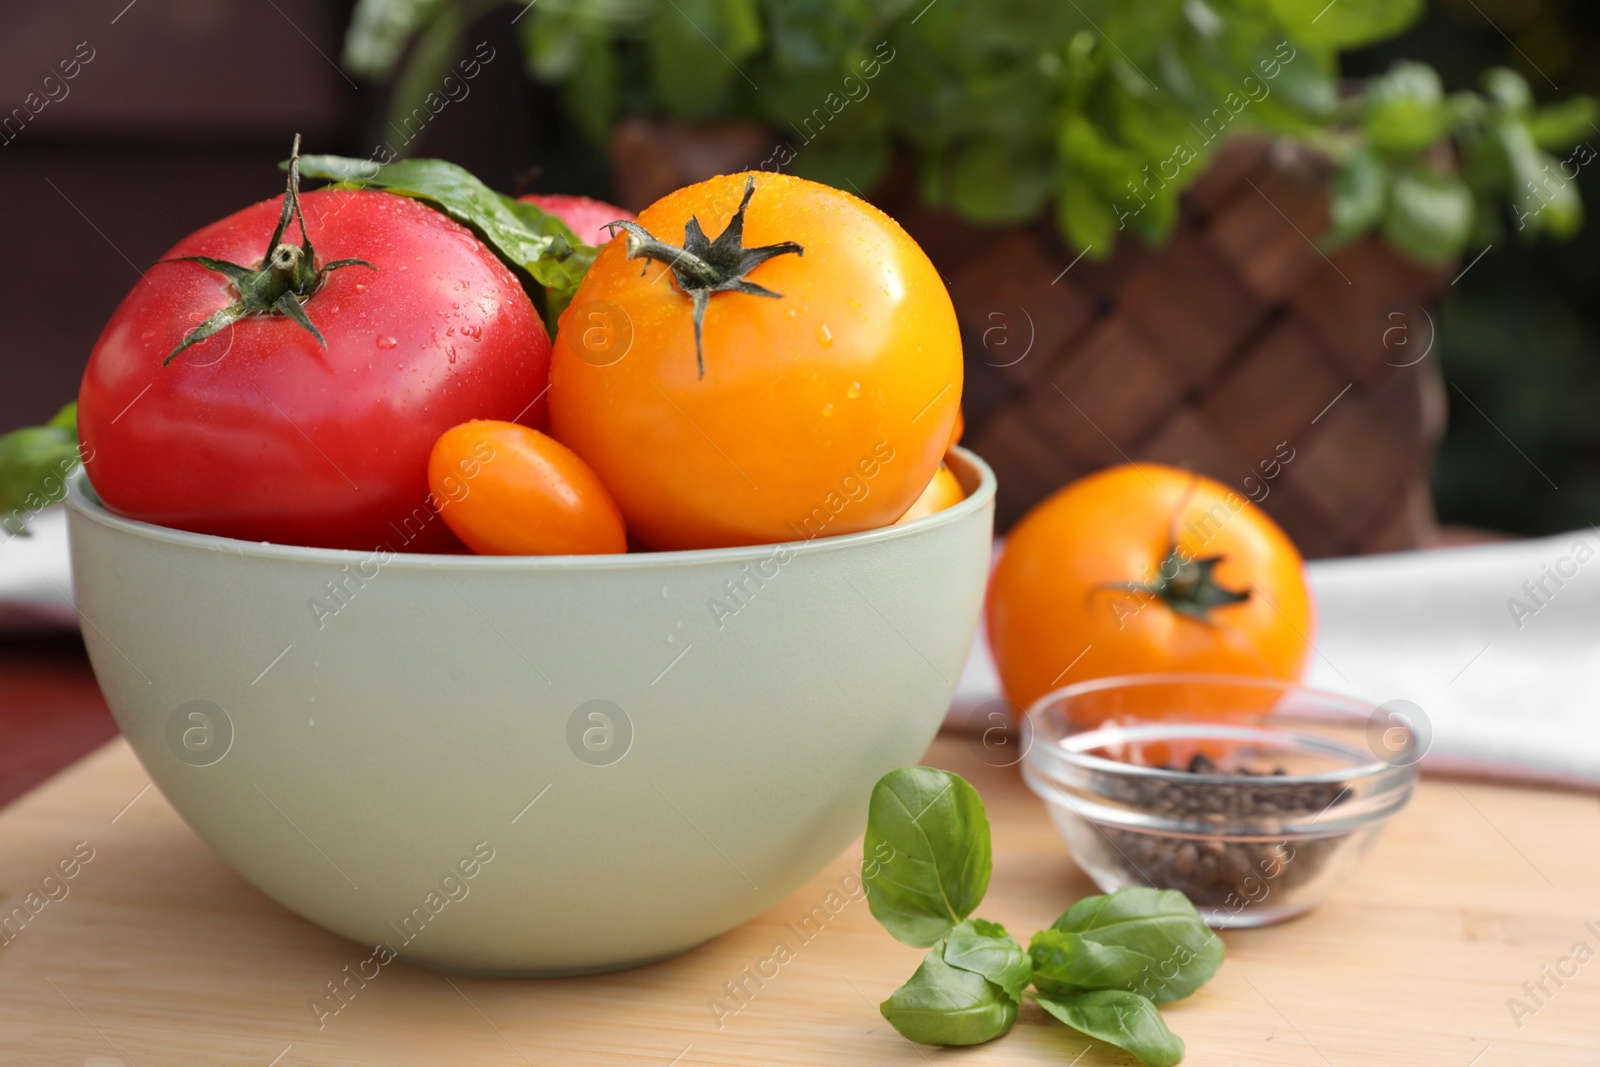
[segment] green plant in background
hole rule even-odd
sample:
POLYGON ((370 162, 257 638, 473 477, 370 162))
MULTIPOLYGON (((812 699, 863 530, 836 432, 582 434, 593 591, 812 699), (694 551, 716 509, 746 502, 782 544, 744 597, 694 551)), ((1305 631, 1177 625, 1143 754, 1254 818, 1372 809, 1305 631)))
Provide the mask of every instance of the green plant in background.
MULTIPOLYGON (((1362 85, 1340 86, 1338 54, 1399 34, 1423 14, 1423 0, 1342 0, 1329 6, 1289 0, 782 0, 514 0, 529 76, 561 86, 573 119, 597 142, 625 114, 696 122, 729 118, 758 120, 787 142, 784 169, 859 192, 872 187, 900 146, 916 160, 922 199, 984 225, 1022 224, 1051 209, 1067 241, 1092 256, 1107 256, 1122 228, 1157 244, 1172 233, 1181 191, 1200 175, 1222 135, 1252 130, 1311 144, 1337 163, 1329 247, 1376 230, 1413 259, 1438 264, 1509 226, 1522 238, 1569 236, 1583 218, 1571 177, 1584 160, 1557 156, 1586 135, 1597 108, 1587 96, 1536 109, 1520 76, 1502 68, 1485 73, 1482 92, 1446 93, 1432 68, 1404 60, 1362 85)), ((499 0, 359 0, 346 43, 345 64, 370 78, 396 78, 393 118, 397 126, 427 104, 462 49, 469 26, 499 0)))
POLYGON ((955 1046, 978 1044, 1004 1036, 1014 1026, 1023 998, 1031 999, 1057 1020, 1079 1032, 1126 1050, 1148 1067, 1170 1067, 1183 1059, 1185 1043, 1168 1029, 1155 1005, 1189 996, 1213 976, 1223 961, 1224 943, 1207 928, 1188 899, 1178 891, 1136 887, 1078 900, 1049 928, 1034 935, 1026 952, 999 924, 971 916, 987 891, 992 865, 989 823, 977 790, 958 775, 926 766, 891 771, 876 784, 869 803, 862 878, 871 912, 894 938, 909 945, 930 949, 915 973, 879 1006, 882 1014, 904 1038, 924 1044, 955 1046))

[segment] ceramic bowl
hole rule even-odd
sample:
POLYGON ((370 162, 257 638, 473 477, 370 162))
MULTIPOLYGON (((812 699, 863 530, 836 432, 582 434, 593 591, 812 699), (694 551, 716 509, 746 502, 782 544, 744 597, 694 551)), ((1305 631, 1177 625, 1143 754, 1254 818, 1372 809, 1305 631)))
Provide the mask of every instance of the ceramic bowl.
POLYGON ((489 557, 349 552, 236 541, 133 522, 105 511, 81 477, 71 494, 69 520, 76 595, 90 658, 113 715, 154 782, 193 829, 248 881, 296 913, 343 936, 423 965, 459 972, 540 975, 598 972, 670 957, 736 926, 778 902, 829 862, 863 829, 870 790, 881 775, 920 758, 947 711, 978 620, 989 563, 995 486, 992 471, 961 450, 950 463, 969 494, 961 504, 907 525, 776 546, 586 557, 489 557))

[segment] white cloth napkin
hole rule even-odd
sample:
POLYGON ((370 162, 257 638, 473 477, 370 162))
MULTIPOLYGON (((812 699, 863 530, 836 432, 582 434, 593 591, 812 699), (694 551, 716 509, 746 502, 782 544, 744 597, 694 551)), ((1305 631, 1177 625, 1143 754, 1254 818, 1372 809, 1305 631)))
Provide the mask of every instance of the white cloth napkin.
MULTIPOLYGON (((1600 531, 1591 528, 1566 535, 1489 545, 1313 562, 1307 568, 1318 611, 1317 648, 1306 683, 1379 703, 1402 698, 1420 707, 1433 733, 1424 769, 1543 781, 1600 790, 1600 531)), ((13 632, 75 625, 64 511, 58 506, 32 518, 32 537, 0 541, 0 630, 13 632)), ((981 629, 956 693, 951 724, 967 728, 992 726, 974 715, 1001 696, 986 637, 981 629)))
MULTIPOLYGON (((1305 681, 1313 687, 1355 696, 1376 704, 1405 699, 1420 708, 1433 732, 1423 770, 1526 780, 1600 790, 1600 535, 1590 529, 1536 540, 1312 562, 1307 569, 1318 612, 1317 650, 1305 681)), ((999 699, 999 685, 984 633, 980 633, 958 688, 951 719, 968 728, 995 725, 983 719, 984 705, 999 699)))
POLYGON ((0 527, 0 633, 20 633, 75 627, 79 624, 71 601, 72 591, 65 508, 56 505, 31 517, 28 526, 31 536, 16 536, 0 527))

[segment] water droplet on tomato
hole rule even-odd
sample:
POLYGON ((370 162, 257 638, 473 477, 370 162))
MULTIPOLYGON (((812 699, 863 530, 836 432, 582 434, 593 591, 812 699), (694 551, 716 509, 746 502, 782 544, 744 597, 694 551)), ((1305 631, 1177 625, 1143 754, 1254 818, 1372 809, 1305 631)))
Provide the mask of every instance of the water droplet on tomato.
POLYGON ((829 327, 824 324, 820 324, 817 331, 818 341, 825 348, 830 348, 833 341, 833 336, 829 327))
POLYGON ((359 293, 363 293, 367 291, 367 287, 365 283, 356 283, 355 287, 355 291, 359 293))
POLYGON ((822 416, 831 416, 833 409, 833 403, 824 404, 822 411, 822 416))
POLYGON ((379 335, 376 339, 376 344, 379 349, 387 350, 394 349, 397 345, 397 340, 391 336, 379 335))
POLYGON ((847 399, 857 399, 861 393, 860 383, 852 381, 846 392, 847 399))

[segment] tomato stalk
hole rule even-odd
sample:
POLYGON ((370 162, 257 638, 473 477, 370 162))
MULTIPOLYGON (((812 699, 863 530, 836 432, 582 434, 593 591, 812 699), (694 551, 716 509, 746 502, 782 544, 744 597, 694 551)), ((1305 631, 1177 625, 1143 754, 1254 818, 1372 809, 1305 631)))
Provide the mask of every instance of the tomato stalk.
POLYGON ((318 266, 298 199, 300 135, 296 133, 292 147, 287 184, 281 214, 261 262, 253 268, 206 256, 183 256, 160 262, 193 262, 227 277, 234 287, 237 300, 214 313, 184 337, 181 343, 163 360, 165 367, 183 350, 246 317, 275 314, 285 316, 315 336, 319 344, 326 349, 326 342, 307 314, 304 305, 333 270, 356 264, 376 270, 372 264, 357 258, 341 259, 318 266), (282 239, 291 218, 299 225, 301 241, 298 246, 282 239))
POLYGON ((704 317, 711 295, 718 292, 732 291, 771 298, 783 298, 781 294, 745 279, 745 275, 762 263, 782 254, 804 255, 804 248, 793 240, 749 249, 743 245, 743 230, 746 210, 756 189, 752 175, 747 181, 741 202, 727 226, 715 240, 708 239, 697 217, 692 217, 685 227, 684 243, 681 247, 662 241, 635 222, 619 221, 608 224, 614 233, 618 228, 626 232, 626 258, 643 258, 668 264, 678 285, 692 300, 697 365, 700 378, 705 374, 702 339, 704 317))
POLYGON ((1159 600, 1175 613, 1209 625, 1214 623, 1209 614, 1217 607, 1249 601, 1250 590, 1231 590, 1221 585, 1214 576, 1215 569, 1225 558, 1222 554, 1197 558, 1179 545, 1177 538, 1178 524, 1199 483, 1199 475, 1194 475, 1182 500, 1172 513, 1169 524, 1167 552, 1156 567, 1154 576, 1142 582, 1103 582, 1091 587, 1089 598, 1100 592, 1124 592, 1159 600))

